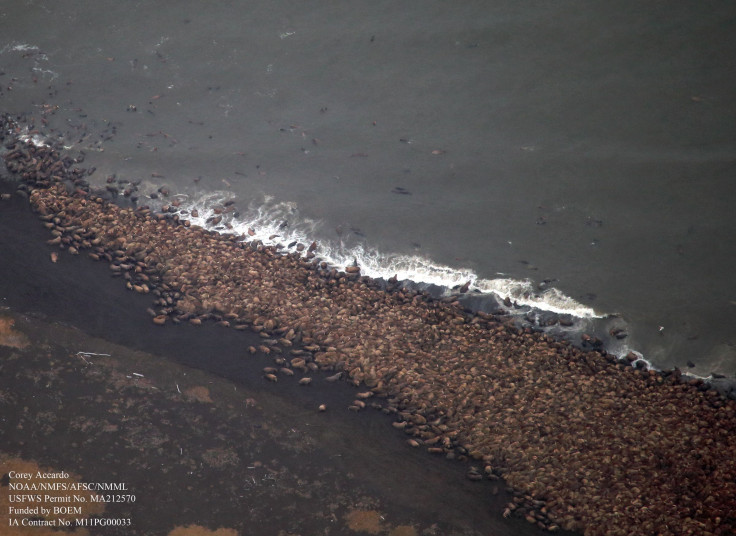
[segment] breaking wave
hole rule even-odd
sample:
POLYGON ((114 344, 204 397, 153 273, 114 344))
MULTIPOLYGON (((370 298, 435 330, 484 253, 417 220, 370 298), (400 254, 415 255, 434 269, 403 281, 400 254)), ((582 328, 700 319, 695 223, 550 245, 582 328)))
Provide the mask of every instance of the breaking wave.
POLYGON ((510 301, 519 306, 584 319, 601 318, 605 316, 571 298, 555 288, 537 289, 532 281, 507 278, 483 279, 470 269, 446 266, 417 255, 387 253, 363 244, 348 245, 341 241, 331 241, 320 238, 321 222, 301 216, 295 203, 279 201, 272 197, 266 197, 261 203, 253 203, 243 212, 227 211, 222 208, 234 205, 233 195, 229 192, 215 191, 190 196, 184 195, 176 196, 179 205, 177 211, 180 217, 189 220, 191 224, 219 232, 240 235, 246 240, 259 240, 265 245, 275 246, 286 252, 296 251, 299 244, 307 246, 314 242, 318 244, 315 254, 318 258, 339 269, 352 265, 360 266, 362 275, 386 280, 392 277, 419 285, 440 287, 443 294, 450 294, 453 289, 467 284, 467 289, 470 293, 492 295, 503 301, 510 301))

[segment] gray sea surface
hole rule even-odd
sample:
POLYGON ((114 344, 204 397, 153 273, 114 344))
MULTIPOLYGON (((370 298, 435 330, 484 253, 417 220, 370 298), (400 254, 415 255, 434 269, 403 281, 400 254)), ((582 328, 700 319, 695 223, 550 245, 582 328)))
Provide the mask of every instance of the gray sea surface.
POLYGON ((579 329, 606 332, 611 325, 621 326, 629 336, 609 342, 614 353, 637 350, 656 367, 678 367, 699 375, 736 374, 736 64, 736 3, 729 1, 618 2, 582 1, 264 2, 4 0, 0 4, 0 108, 85 157, 84 165, 97 168, 88 180, 98 186, 140 180, 139 204, 163 185, 193 206, 205 207, 207 198, 234 199, 245 224, 274 224, 289 237, 319 241, 340 262, 354 258, 380 276, 395 270, 420 282, 454 285, 470 280, 474 291, 491 292, 580 317, 579 329))

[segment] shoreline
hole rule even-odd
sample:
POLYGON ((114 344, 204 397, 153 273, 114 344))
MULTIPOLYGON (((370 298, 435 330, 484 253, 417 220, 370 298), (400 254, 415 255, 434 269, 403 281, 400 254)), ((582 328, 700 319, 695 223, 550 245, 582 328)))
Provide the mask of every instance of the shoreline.
MULTIPOLYGON (((23 351, 4 346, 0 336, 0 394, 7 397, 15 420, 0 433, 4 443, 0 456, 37 461, 39 465, 81 475, 90 482, 124 477, 139 498, 136 506, 113 505, 103 514, 130 515, 134 534, 160 536, 177 526, 230 527, 242 534, 314 533, 335 530, 340 534, 367 534, 359 528, 380 528, 376 534, 401 536, 436 535, 478 536, 491 532, 499 536, 530 536, 540 531, 520 518, 503 518, 501 512, 513 498, 502 481, 473 482, 464 477, 466 467, 407 447, 405 434, 390 427, 390 419, 376 410, 357 415, 347 410, 357 391, 346 384, 317 379, 307 388, 298 386, 296 379, 268 383, 261 369, 274 363, 270 357, 247 352, 247 345, 263 338, 212 324, 157 327, 145 313, 149 298, 126 290, 102 263, 67 254, 52 264, 47 233, 25 199, 13 193, 16 185, 0 181, 0 192, 12 192, 11 199, 0 201, 0 247, 5 261, 0 264, 0 321, 14 320, 13 332, 24 334, 32 344, 23 351), (161 458, 157 429, 164 429, 172 418, 190 425, 166 432, 164 466, 156 467, 147 457, 161 458), (265 469, 249 469, 255 459, 293 478, 271 490, 265 469), (211 458, 206 452, 229 453, 235 443, 240 461, 237 465, 211 458), (147 408, 151 413, 136 415, 134 421, 123 420, 116 408, 147 408), (56 407, 47 407, 46 400, 63 400, 65 408, 50 427, 48 420, 58 413, 56 407), (34 377, 54 379, 38 398, 34 377), (91 423, 67 441, 71 426, 64 415, 77 424, 91 423), (202 465, 191 477, 176 470, 180 466, 191 472, 192 458, 202 465), (85 402, 91 384, 99 392, 95 403, 85 402), (204 438, 227 437, 227 444, 210 444, 204 438), (253 476, 259 485, 238 489, 253 476), (202 502, 200 494, 217 492, 215 498, 202 502), (17 353, 12 372, 5 359, 17 353), (299 507, 291 511, 290 497, 294 497, 299 507), (352 518, 358 514, 367 516, 363 523, 352 518), (327 404, 327 412, 318 412, 319 404, 327 404), (280 461, 275 468, 267 463, 272 458, 280 461), (199 485, 219 478, 217 485, 199 485), (271 431, 258 433, 267 422, 271 431), (31 418, 19 410, 28 406, 31 418)), ((96 534, 131 534, 131 529, 106 528, 96 534)), ((214 536, 203 531, 176 536, 214 536)))
MULTIPOLYGON (((147 215, 105 204, 80 191, 71 197, 51 181, 50 190, 36 190, 30 197, 38 212, 52 216, 46 222, 78 250, 86 239, 106 238, 98 255, 107 254, 112 266, 133 265, 140 254, 141 273, 154 278, 164 293, 162 307, 154 312, 161 323, 211 320, 255 329, 258 334, 284 329, 278 335, 282 351, 295 347, 307 358, 295 358, 301 367, 314 362, 318 368, 349 376, 356 386, 369 387, 377 398, 387 398, 389 412, 414 433, 412 441, 436 454, 473 460, 484 468, 468 472, 469 479, 502 476, 525 496, 518 502, 528 520, 553 529, 560 527, 603 535, 613 513, 633 530, 651 529, 651 515, 667 515, 683 524, 681 534, 706 528, 716 534, 733 521, 725 515, 700 514, 686 501, 674 512, 653 498, 646 504, 648 511, 637 509, 630 490, 616 487, 615 497, 596 496, 607 479, 599 470, 602 457, 624 472, 628 489, 635 481, 640 491, 660 479, 655 489, 661 492, 678 480, 674 467, 701 483, 714 478, 713 468, 707 475, 690 458, 693 446, 686 435, 654 424, 677 421, 690 434, 694 421, 706 420, 713 429, 696 428, 696 435, 726 451, 730 440, 722 431, 734 418, 734 400, 725 400, 698 380, 682 382, 676 372, 638 370, 601 352, 586 352, 528 329, 521 329, 491 315, 468 316, 455 304, 432 301, 420 293, 376 290, 355 271, 320 271, 293 257, 276 257, 272 250, 235 246, 230 241, 166 221, 164 216, 147 215), (181 265, 191 271, 204 259, 224 259, 227 271, 208 261, 220 279, 239 269, 235 253, 245 257, 260 285, 242 290, 262 293, 262 300, 281 306, 307 285, 311 293, 298 298, 307 302, 315 296, 332 299, 343 308, 334 316, 306 320, 287 308, 275 310, 266 318, 259 300, 244 309, 232 308, 225 295, 202 274, 177 271, 181 265), (383 314, 402 326, 402 333, 392 335, 390 324, 381 324, 400 345, 382 350, 379 338, 372 346, 349 341, 350 326, 375 334, 383 314), (637 465, 649 459, 662 433, 673 443, 667 466, 658 468, 656 479, 637 465), (155 254, 125 242, 139 232, 158 243, 155 254), (185 245, 202 244, 187 265, 187 252, 176 248, 186 232, 185 245), (591 428, 608 435, 613 446, 585 438, 591 428), (71 241, 76 230, 102 227, 99 232, 71 241), (379 298, 387 307, 367 316, 366 309, 379 298), (614 498, 632 502, 632 507, 616 513, 614 498), (95 215, 109 214, 116 225, 107 228, 95 215), (393 363, 387 366, 380 356, 393 351, 393 363), (624 389, 628 397, 625 401, 609 395, 624 389), (581 470, 586 496, 578 499, 581 470), (465 359, 444 361, 458 351, 465 359), (642 436, 639 426, 655 427, 642 436), (625 428, 612 430, 610 421, 625 428), (483 395, 491 392, 490 403, 483 395)), ((34 155, 18 155, 12 159, 23 164, 38 184, 44 164, 55 165, 53 156, 45 155, 33 163, 34 155)), ((732 459, 718 462, 718 479, 736 470, 732 459)), ((143 286, 134 275, 130 286, 143 286)), ((719 455, 704 449, 708 457, 719 455)))
MULTIPOLYGON (((167 381, 153 384, 174 397, 177 385, 185 393, 183 377, 195 376, 187 386, 206 386, 218 412, 249 411, 247 398, 257 399, 264 421, 273 423, 278 448, 290 452, 304 443, 325 445, 321 460, 308 449, 291 456, 279 455, 282 466, 309 482, 306 492, 301 484, 289 483, 286 496, 313 493, 295 515, 282 495, 262 498, 262 510, 254 516, 249 505, 238 515, 223 520, 222 511, 235 508, 228 497, 211 512, 198 500, 199 488, 187 490, 189 482, 149 469, 138 475, 141 508, 132 510, 135 534, 161 535, 174 524, 237 528, 239 534, 251 534, 260 519, 259 533, 276 535, 280 529, 296 534, 336 530, 341 534, 367 534, 361 527, 396 536, 435 535, 479 536, 491 532, 499 536, 526 536, 540 531, 520 518, 503 518, 501 514, 512 497, 502 480, 475 482, 465 478, 465 466, 407 447, 404 433, 391 427, 389 418, 377 411, 363 411, 359 416, 347 410, 356 390, 344 383, 328 383, 316 378, 311 388, 298 387, 296 380, 267 383, 261 369, 274 363, 269 356, 249 354, 246 346, 264 340, 253 332, 228 329, 212 324, 157 327, 145 312, 151 297, 126 290, 105 264, 64 252, 55 264, 49 258, 54 248, 44 244, 50 236, 25 199, 16 193, 17 183, 0 180, 0 192, 12 194, 10 199, 0 201, 0 249, 5 260, 0 266, 0 318, 16 318, 15 329, 38 343, 36 363, 25 362, 23 374, 31 377, 48 375, 48 345, 63 347, 62 353, 52 352, 55 361, 72 360, 71 367, 86 365, 75 353, 80 350, 112 354, 120 371, 126 374, 133 389, 134 371, 153 381, 157 375, 167 381), (176 505, 149 509, 163 491, 176 505), (325 466, 316 474, 313 468, 319 459, 325 466), (350 514, 365 514, 366 520, 353 520, 350 514), (292 428, 301 432, 299 441, 294 442, 292 428), (322 414, 316 409, 323 402, 329 408, 322 414), (306 439, 315 429, 321 433, 313 439, 306 439)), ((83 474, 88 479, 104 480, 130 463, 130 472, 138 472, 138 454, 124 451, 118 460, 108 460, 106 446, 66 447, 51 434, 46 441, 29 441, 10 426, 6 432, 3 453, 39 461, 40 465, 83 474), (101 460, 94 466, 87 465, 90 460, 101 460)), ((218 476, 230 487, 241 477, 251 479, 246 458, 241 455, 241 464, 218 476)), ((45 391, 64 400, 79 397, 81 375, 70 379, 65 388, 45 391)), ((193 449, 201 443, 202 434, 184 430, 168 436, 193 449)), ((79 408, 80 415, 91 408, 92 414, 84 418, 96 423, 95 434, 107 426, 92 405, 79 408)), ((150 405, 145 396, 129 396, 118 403, 121 408, 132 403, 150 405)), ((222 422, 211 411, 205 418, 214 422, 212 436, 222 433, 222 422)), ((0 385, 0 391, 12 393, 21 387, 14 381, 0 385)), ((38 400, 30 390, 22 403, 33 409, 38 400)), ((116 433, 104 433, 124 442, 125 428, 116 433)), ((103 534, 131 534, 130 530, 108 529, 103 534)), ((204 536, 212 533, 201 531, 176 536, 204 536)), ((265 449, 265 441, 257 438, 254 448, 265 449)), ((64 426, 59 423, 53 433, 66 434, 64 426)), ((24 426, 30 433, 39 423, 30 422, 24 426)), ((172 411, 186 412, 179 400, 172 411)))

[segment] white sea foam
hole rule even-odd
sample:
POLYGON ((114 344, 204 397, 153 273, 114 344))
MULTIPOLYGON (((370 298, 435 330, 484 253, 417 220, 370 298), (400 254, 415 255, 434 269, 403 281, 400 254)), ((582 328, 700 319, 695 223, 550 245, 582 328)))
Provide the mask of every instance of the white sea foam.
POLYGON ((11 50, 15 51, 24 52, 35 52, 39 50, 38 46, 33 45, 23 44, 19 44, 12 46, 11 50))
POLYGON ((595 310, 580 303, 555 288, 537 291, 532 281, 507 278, 485 279, 480 277, 471 269, 446 266, 417 255, 386 253, 362 244, 348 245, 340 241, 331 241, 320 238, 320 222, 302 217, 295 203, 285 202, 266 197, 263 202, 251 205, 236 217, 226 213, 218 224, 213 225, 211 219, 216 216, 215 209, 224 205, 233 195, 227 192, 215 191, 201 194, 195 197, 181 196, 179 209, 182 217, 190 220, 191 224, 220 232, 241 235, 246 240, 259 240, 266 245, 280 246, 284 251, 294 251, 294 245, 300 243, 308 245, 317 240, 319 246, 315 253, 320 259, 339 269, 355 263, 361 267, 361 274, 369 277, 387 279, 395 276, 398 280, 442 287, 449 294, 452 288, 469 283, 469 290, 494 295, 503 300, 507 298, 518 305, 559 314, 565 314, 580 318, 603 318, 595 310), (197 218, 190 215, 193 210, 198 212, 197 218))
POLYGON ((40 75, 44 78, 50 81, 54 80, 59 77, 59 73, 49 69, 43 69, 39 67, 34 67, 32 70, 40 75))
POLYGON ((49 146, 48 138, 38 133, 30 133, 27 125, 22 127, 21 132, 17 138, 25 143, 33 145, 38 147, 49 146))
POLYGON ((34 66, 32 70, 43 78, 51 81, 59 77, 58 73, 49 69, 44 69, 39 62, 48 62, 48 57, 45 53, 41 52, 38 46, 25 43, 12 42, 7 44, 0 49, 0 54, 3 54, 7 52, 20 52, 26 57, 32 57, 34 62, 34 66))
POLYGON ((617 348, 615 347, 607 348, 608 351, 619 358, 619 359, 624 357, 631 353, 635 355, 636 359, 631 362, 631 367, 636 367, 640 361, 643 363, 646 370, 652 370, 659 371, 660 369, 654 366, 652 362, 645 358, 641 352, 633 350, 625 344, 617 348))
POLYGON ((483 279, 475 283, 475 287, 484 292, 489 292, 497 295, 503 299, 508 298, 520 305, 539 309, 559 314, 568 314, 581 318, 602 318, 606 315, 600 315, 592 308, 579 303, 556 288, 549 288, 540 292, 535 290, 533 281, 527 280, 519 280, 507 278, 499 278, 497 279, 483 279))
POLYGON ((8 51, 19 52, 36 52, 40 49, 36 46, 25 43, 20 43, 15 42, 5 45, 1 50, 0 48, 0 53, 4 53, 8 51))

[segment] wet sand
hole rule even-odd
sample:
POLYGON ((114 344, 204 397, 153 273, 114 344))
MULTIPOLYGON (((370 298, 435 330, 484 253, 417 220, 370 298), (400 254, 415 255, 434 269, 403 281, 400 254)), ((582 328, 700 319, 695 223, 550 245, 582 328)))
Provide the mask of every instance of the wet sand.
MULTIPOLYGON (((281 256, 267 248, 257 250, 167 219, 109 205, 80 189, 73 197, 48 177, 57 157, 17 147, 10 158, 31 184, 45 188, 31 193, 31 202, 52 234, 51 244, 63 246, 54 264, 77 258, 78 250, 89 250, 94 258, 106 257, 106 274, 125 275, 136 299, 155 289, 154 324, 173 346, 181 329, 197 329, 197 340, 212 329, 231 334, 222 340, 241 341, 240 354, 251 336, 222 326, 252 328, 268 346, 249 344, 263 353, 288 355, 293 369, 312 367, 346 378, 363 392, 385 400, 383 410, 397 416, 396 426, 411 434, 410 443, 427 452, 475 464, 462 470, 471 481, 496 482, 501 475, 520 493, 505 511, 555 531, 562 527, 584 530, 586 534, 727 534, 733 528, 733 436, 736 405, 702 383, 685 379, 676 371, 640 371, 600 351, 583 351, 492 315, 470 315, 450 301, 439 302, 398 287, 388 291, 360 278, 358 269, 345 266, 345 274, 294 256, 281 256), (171 322, 204 324, 200 326, 169 326, 171 322)), ((284 358, 270 374, 276 390, 295 383, 284 371, 284 358)), ((210 363, 217 372, 233 374, 238 367, 216 354, 210 363)), ((359 399, 350 408, 366 416, 359 399)), ((52 291, 48 300, 64 303, 52 291)), ((87 280, 77 283, 83 292, 87 280)))

